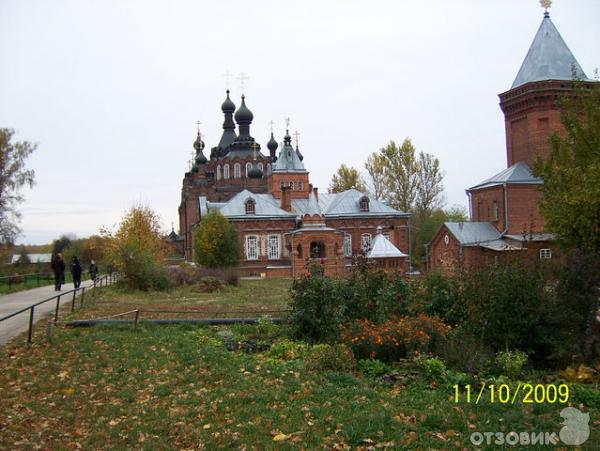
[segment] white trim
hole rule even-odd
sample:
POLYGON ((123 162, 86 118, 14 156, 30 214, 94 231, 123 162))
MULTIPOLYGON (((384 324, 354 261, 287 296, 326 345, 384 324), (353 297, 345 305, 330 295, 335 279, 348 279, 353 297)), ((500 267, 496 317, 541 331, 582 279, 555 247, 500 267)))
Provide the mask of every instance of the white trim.
POLYGON ((281 240, 280 235, 269 235, 267 243, 267 255, 269 260, 277 260, 281 258, 281 240))
POLYGON ((245 248, 246 260, 258 260, 259 256, 259 237, 256 235, 246 235, 245 240, 245 248))
POLYGON ((352 255, 352 235, 348 234, 344 234, 344 242, 343 246, 344 254, 345 257, 351 257, 352 255))
POLYGON ((230 177, 230 168, 229 164, 225 164, 223 167, 223 178, 225 179, 229 179, 230 177))
POLYGON ((361 235, 361 247, 363 251, 367 252, 371 249, 372 243, 372 235, 369 233, 364 233, 362 234, 361 235))
POLYGON ((235 163, 234 166, 234 178, 238 179, 241 178, 241 166, 239 163, 235 163))

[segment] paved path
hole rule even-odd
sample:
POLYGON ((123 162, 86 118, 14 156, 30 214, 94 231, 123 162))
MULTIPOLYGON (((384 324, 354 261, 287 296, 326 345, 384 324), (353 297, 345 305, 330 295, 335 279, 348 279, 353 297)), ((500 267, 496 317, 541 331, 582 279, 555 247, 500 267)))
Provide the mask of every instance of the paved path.
MULTIPOLYGON (((59 293, 54 290, 54 285, 47 286, 0 296, 0 318, 26 307, 53 296, 59 293)), ((19 334, 28 329, 29 319, 29 310, 0 323, 0 345, 3 345, 19 334)), ((54 300, 35 307, 34 322, 37 322, 44 317, 47 313, 54 312, 56 305, 56 301, 54 300)), ((72 293, 61 298, 61 309, 71 305, 72 293)), ((63 284, 61 292, 65 292, 73 289, 73 283, 63 284)), ((82 282, 81 286, 88 287, 92 285, 91 281, 87 280, 82 282)))

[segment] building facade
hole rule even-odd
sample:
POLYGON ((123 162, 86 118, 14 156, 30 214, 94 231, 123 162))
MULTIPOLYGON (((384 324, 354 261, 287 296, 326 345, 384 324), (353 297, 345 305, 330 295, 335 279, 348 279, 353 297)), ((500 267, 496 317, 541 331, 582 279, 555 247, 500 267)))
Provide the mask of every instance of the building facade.
POLYGON ((199 132, 194 145, 196 152, 193 166, 183 179, 179 212, 179 225, 185 259, 194 260, 194 229, 208 212, 217 211, 227 218, 237 229, 242 251, 240 270, 246 276, 292 277, 305 273, 308 263, 318 262, 328 275, 342 275, 351 264, 353 256, 364 254, 380 262, 382 266, 402 272, 407 271, 409 256, 409 214, 394 209, 366 194, 353 189, 338 193, 320 193, 311 183, 298 144, 294 149, 287 129, 282 143, 278 144, 272 132, 267 144, 268 154, 263 154, 260 146, 249 133, 253 115, 246 105, 244 95, 237 111, 228 91, 221 108, 224 115, 222 136, 217 146, 213 147, 208 158, 204 155, 205 145, 199 132), (379 248, 388 250, 385 256, 378 252, 379 248), (371 252, 377 242, 376 252, 371 252))
POLYGON ((438 231, 428 246, 428 266, 430 270, 452 271, 459 265, 479 265, 484 263, 516 258, 545 259, 552 258, 556 245, 554 235, 547 230, 544 219, 539 210, 543 180, 532 175, 531 167, 538 158, 546 158, 550 151, 550 138, 553 133, 563 133, 564 129, 560 120, 560 99, 573 93, 575 88, 574 77, 586 84, 595 83, 589 80, 557 30, 546 10, 544 17, 520 69, 510 89, 499 95, 501 108, 504 114, 505 124, 507 167, 497 174, 466 190, 469 199, 470 221, 465 223, 446 223, 438 231))

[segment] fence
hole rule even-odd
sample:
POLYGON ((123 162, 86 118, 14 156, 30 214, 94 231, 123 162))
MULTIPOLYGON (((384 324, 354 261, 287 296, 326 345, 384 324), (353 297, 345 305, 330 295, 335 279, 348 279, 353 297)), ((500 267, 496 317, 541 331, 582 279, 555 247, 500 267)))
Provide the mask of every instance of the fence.
MULTIPOLYGON (((42 273, 37 273, 17 274, 6 276, 0 276, 0 287, 7 286, 9 291, 15 286, 26 286, 29 281, 32 285, 39 286, 42 284, 47 285, 54 283, 54 274, 51 272, 46 272, 42 273)), ((65 272, 65 283, 72 283, 72 274, 69 272, 65 272)), ((82 281, 89 279, 89 273, 83 271, 82 276, 82 281)))
POLYGON ((92 286, 86 287, 81 287, 57 294, 49 298, 43 300, 0 318, 0 324, 5 321, 18 315, 29 311, 29 322, 27 343, 31 344, 32 340, 34 323, 35 308, 43 304, 56 300, 54 315, 54 322, 57 323, 61 302, 61 298, 65 298, 72 294, 71 303, 71 312, 75 312, 75 306, 78 293, 80 293, 80 309, 84 305, 86 290, 91 290, 95 298, 96 288, 101 288, 110 285, 116 280, 114 274, 103 276, 95 280, 92 286))

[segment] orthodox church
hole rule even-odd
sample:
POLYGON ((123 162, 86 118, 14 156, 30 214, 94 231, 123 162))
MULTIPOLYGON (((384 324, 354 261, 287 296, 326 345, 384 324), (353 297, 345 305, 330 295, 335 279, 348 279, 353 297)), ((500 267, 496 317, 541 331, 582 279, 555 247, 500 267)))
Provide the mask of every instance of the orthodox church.
POLYGON ((266 145, 268 153, 261 152, 261 146, 251 135, 250 127, 254 118, 243 94, 237 111, 228 89, 221 108, 224 118, 222 135, 217 145, 211 149, 208 157, 204 155, 205 145, 199 132, 194 144, 195 154, 193 165, 183 178, 179 214, 180 238, 183 242, 184 258, 194 261, 194 229, 209 212, 218 211, 234 225, 238 232, 242 251, 240 268, 241 276, 291 277, 304 273, 308 263, 317 261, 328 275, 343 274, 351 264, 352 257, 361 253, 373 259, 382 267, 402 272, 407 270, 409 257, 409 214, 394 209, 365 193, 352 189, 338 193, 320 193, 310 182, 309 173, 297 143, 294 149, 288 129, 281 143, 277 143, 272 130, 270 139, 266 145))
POLYGON ((564 96, 572 94, 575 87, 573 81, 574 76, 588 86, 597 83, 588 78, 562 38, 546 10, 541 24, 518 73, 510 89, 500 95, 500 105, 505 117, 507 168, 466 190, 469 200, 470 222, 447 222, 438 231, 429 244, 428 253, 428 265, 430 270, 452 271, 458 264, 475 265, 517 256, 538 259, 551 259, 556 246, 554 235, 546 229, 544 219, 538 208, 542 195, 539 189, 544 181, 532 175, 531 167, 538 157, 545 158, 550 154, 549 138, 554 133, 564 131, 560 118, 560 109, 557 101, 564 96))

